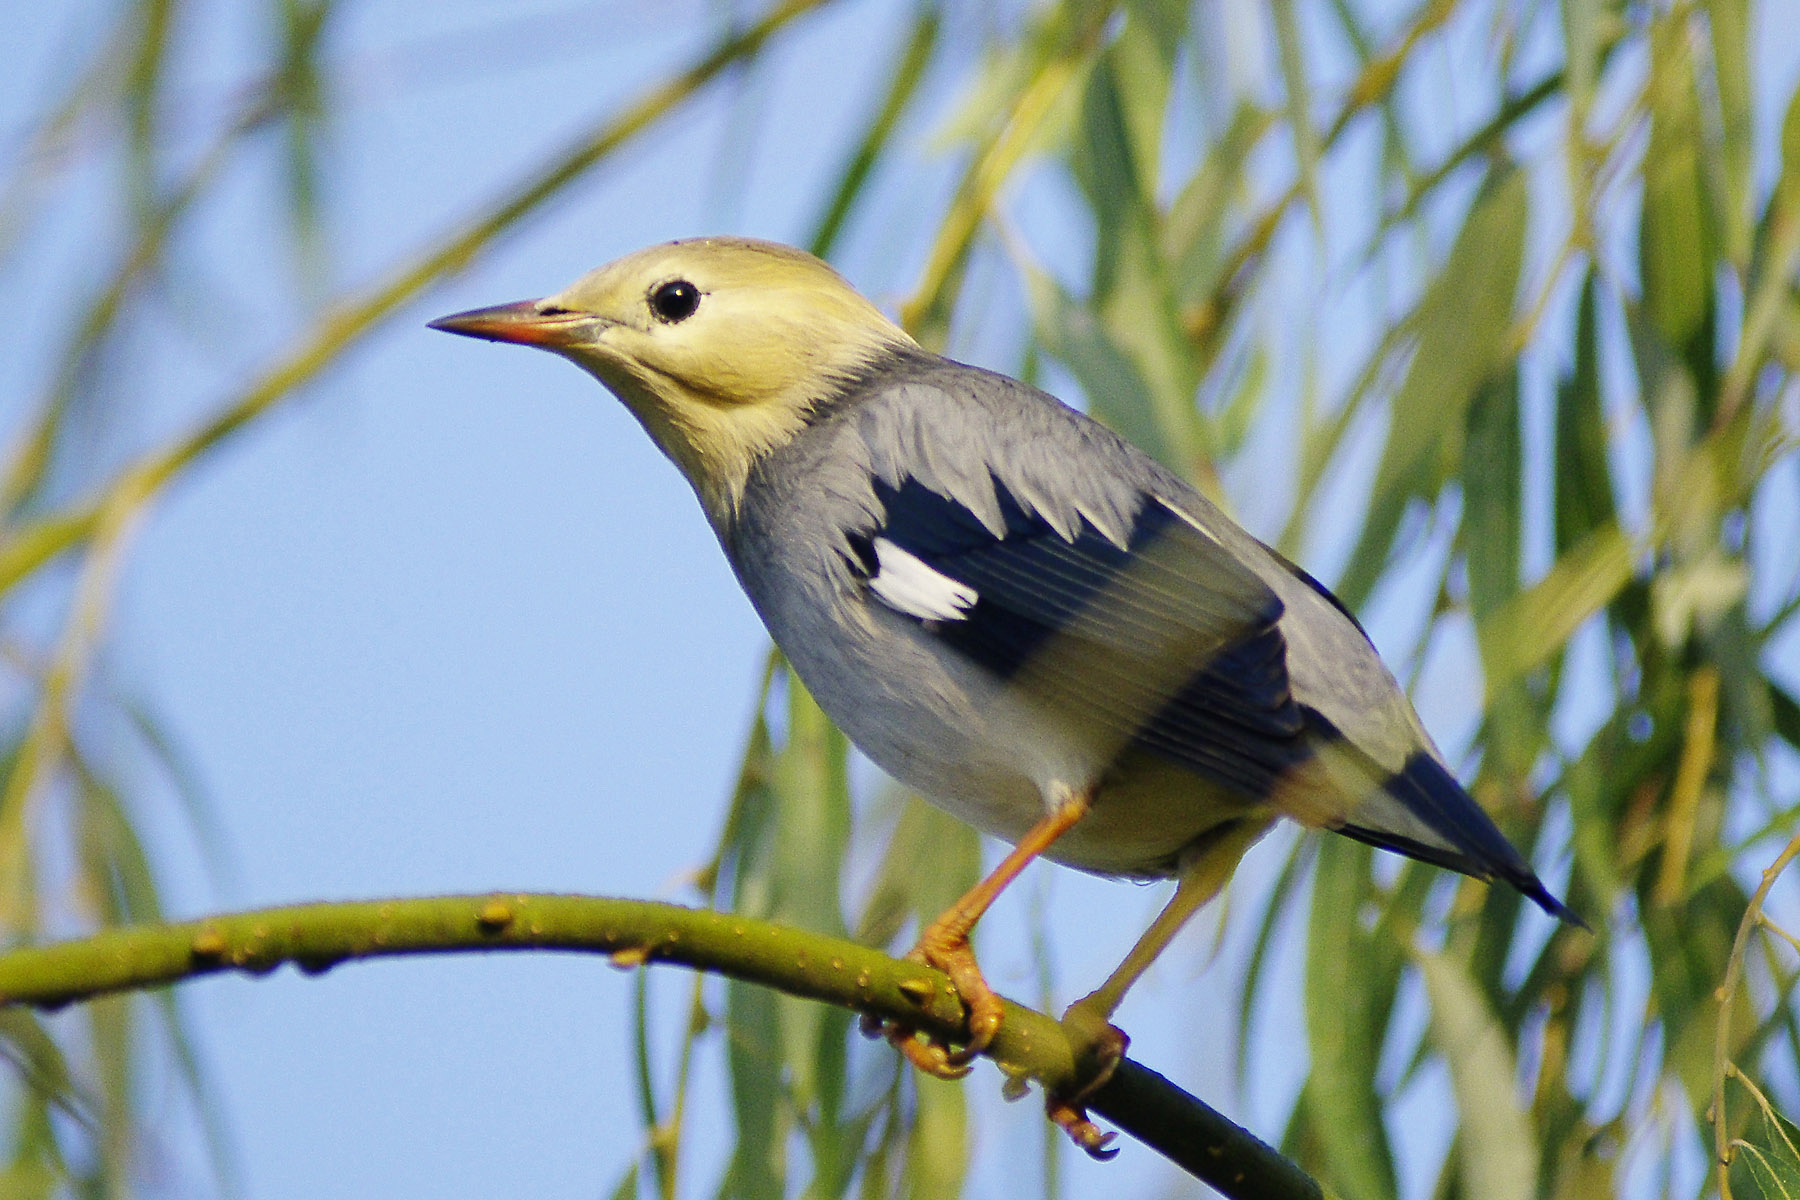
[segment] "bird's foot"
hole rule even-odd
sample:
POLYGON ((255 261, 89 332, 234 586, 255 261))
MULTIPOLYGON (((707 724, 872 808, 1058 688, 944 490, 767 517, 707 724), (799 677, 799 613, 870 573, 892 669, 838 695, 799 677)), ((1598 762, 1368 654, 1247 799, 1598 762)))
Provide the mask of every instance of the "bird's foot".
POLYGON ((967 1011, 968 1041, 959 1050, 931 1036, 922 1036, 918 1027, 906 1022, 865 1019, 862 1026, 864 1034, 884 1037, 918 1069, 941 1079, 959 1079, 970 1073, 972 1061, 989 1046, 1002 1020, 1003 1002, 984 980, 966 933, 945 921, 927 927, 916 946, 903 957, 946 973, 967 1011))
POLYGON ((1087 1116, 1086 1103, 1110 1078, 1123 1058, 1129 1042, 1129 1036, 1108 1021, 1109 1013, 1091 997, 1070 1006, 1061 1020, 1074 1052, 1076 1083, 1068 1088, 1046 1093, 1047 1117, 1061 1127, 1080 1148, 1098 1161, 1114 1158, 1119 1151, 1109 1148, 1117 1133, 1103 1133, 1087 1116))
MULTIPOLYGON (((954 923, 939 921, 927 926, 916 945, 905 957, 940 970, 947 975, 967 1010, 968 1040, 962 1049, 945 1053, 945 1063, 959 1074, 966 1074, 969 1064, 990 1045, 1001 1024, 1004 1004, 985 979, 969 941, 968 930, 954 923)), ((920 1059, 903 1049, 916 1066, 920 1059)))
POLYGON ((944 1043, 929 1036, 922 1037, 916 1028, 900 1024, 889 1024, 882 1031, 887 1040, 918 1070, 940 1079, 957 1080, 969 1075, 973 1069, 970 1063, 959 1060, 958 1054, 944 1043))
POLYGON ((861 1018, 860 1031, 867 1037, 885 1039, 920 1071, 940 1079, 953 1080, 962 1078, 972 1071, 972 1065, 953 1061, 953 1052, 948 1044, 922 1032, 917 1026, 908 1022, 888 1020, 866 1014, 861 1018))

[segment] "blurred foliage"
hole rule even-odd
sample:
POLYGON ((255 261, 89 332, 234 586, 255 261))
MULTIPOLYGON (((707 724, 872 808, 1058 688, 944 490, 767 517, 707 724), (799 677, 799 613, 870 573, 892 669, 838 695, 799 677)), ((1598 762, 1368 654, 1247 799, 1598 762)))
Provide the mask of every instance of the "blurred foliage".
MULTIPOLYGON (((1427 1190, 1468 1200, 1671 1193, 1699 1178, 1738 1197, 1799 1195, 1794 939, 1777 921, 1775 865, 1800 813, 1796 427, 1800 420, 1800 100, 1793 67, 1771 79, 1758 37, 1786 36, 1752 0, 1242 4, 1077 0, 1009 9, 921 0, 896 44, 874 51, 865 128, 819 207, 814 249, 830 255, 865 210, 876 177, 899 189, 923 129, 958 166, 937 227, 901 315, 927 344, 951 345, 982 316, 963 301, 977 273, 1012 279, 1029 315, 1016 368, 1062 370, 1094 412, 1217 495, 1255 508, 1289 553, 1355 540, 1335 587, 1352 607, 1381 610, 1422 589, 1424 612, 1398 662, 1482 672, 1486 704, 1465 755, 1476 794, 1594 929, 1554 927, 1515 896, 1326 837, 1300 840, 1272 895, 1241 990, 1247 1045, 1271 943, 1301 931, 1310 1068, 1282 1136, 1285 1150, 1347 1198, 1397 1194, 1396 1103, 1440 1063, 1449 1143, 1427 1190), (1090 232, 1088 262, 1034 242, 1018 212, 1025 195, 1050 195, 1090 232), (1325 320, 1324 304, 1359 306, 1348 324, 1325 320), (1737 1160, 1714 1176, 1714 1140, 1737 1160)), ((319 297, 332 178, 317 145, 334 112, 329 39, 345 0, 269 3, 266 76, 207 118, 215 138, 198 151, 169 132, 171 73, 192 30, 181 0, 118 0, 92 54, 27 134, 0 187, 0 257, 29 237, 77 155, 117 164, 123 228, 111 277, 72 282, 67 340, 0 462, 0 570, 8 683, 6 779, 0 794, 0 917, 11 940, 158 916, 156 874, 115 761, 120 737, 147 747, 183 795, 200 796, 154 716, 95 676, 118 566, 144 513, 167 487, 278 407, 409 300, 638 137, 650 137, 728 66, 772 54, 821 1, 781 3, 721 29, 717 49, 495 194, 499 199, 360 290, 319 297), (82 420, 132 319, 182 267, 180 235, 256 146, 273 137, 284 149, 284 219, 317 322, 189 435, 122 462, 96 455, 82 420)), ((647 1133, 643 1163, 623 1164, 619 1194, 950 1196, 962 1189, 973 1138, 963 1086, 916 1079, 855 1037, 846 1016, 745 985, 694 986, 675 1063, 657 1061, 653 1005, 640 1005, 637 1085, 647 1133), (726 1057, 737 1142, 721 1181, 679 1181, 690 1067, 699 1052, 726 1057)), ((853 795, 845 741, 774 663, 703 900, 895 946, 979 871, 975 835, 915 801, 853 795)), ((141 1045, 160 1035, 189 1063, 178 1004, 117 1000, 54 1023, 8 1011, 5 1195, 123 1195, 132 1189, 141 1045)))

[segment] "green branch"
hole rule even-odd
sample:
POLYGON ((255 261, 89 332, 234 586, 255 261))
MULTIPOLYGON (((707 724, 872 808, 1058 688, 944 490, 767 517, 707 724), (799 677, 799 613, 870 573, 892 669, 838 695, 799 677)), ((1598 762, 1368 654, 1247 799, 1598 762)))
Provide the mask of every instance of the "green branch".
MULTIPOLYGON (((192 922, 117 929, 76 940, 0 953, 0 1005, 25 1004, 47 1008, 232 970, 263 975, 288 962, 313 975, 350 960, 431 953, 516 950, 560 950, 604 953, 624 969, 661 961, 707 970, 909 1025, 947 1041, 964 1039, 963 1008, 944 974, 852 942, 724 913, 645 901, 547 894, 495 894, 384 901, 307 904, 211 917, 192 922)), ((1318 1200, 1320 1185, 1247 1132, 1149 1069, 1127 1059, 1090 1099, 1090 1109, 1228 1196, 1318 1200)), ((987 1054, 1010 1078, 1033 1078, 1048 1089, 1068 1089, 1077 1082, 1074 1048, 1059 1021, 1008 1001, 1004 1022, 987 1054)))

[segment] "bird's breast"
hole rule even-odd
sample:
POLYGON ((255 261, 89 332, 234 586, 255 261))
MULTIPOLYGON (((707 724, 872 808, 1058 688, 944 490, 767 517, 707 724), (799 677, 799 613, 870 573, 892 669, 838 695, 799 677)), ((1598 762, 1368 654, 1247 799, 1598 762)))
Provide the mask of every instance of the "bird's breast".
POLYGON ((1243 803, 1189 772, 1140 755, 1117 759, 1115 746, 1064 725, 934 634, 931 625, 895 612, 871 594, 868 584, 820 570, 772 546, 738 554, 739 577, 775 641, 813 697, 856 746, 889 775, 983 832, 1014 842, 1046 813, 1046 797, 1059 788, 1093 788, 1095 809, 1046 855, 1073 867, 1106 875, 1159 876, 1170 872, 1180 849, 1216 823, 1243 814, 1243 803))

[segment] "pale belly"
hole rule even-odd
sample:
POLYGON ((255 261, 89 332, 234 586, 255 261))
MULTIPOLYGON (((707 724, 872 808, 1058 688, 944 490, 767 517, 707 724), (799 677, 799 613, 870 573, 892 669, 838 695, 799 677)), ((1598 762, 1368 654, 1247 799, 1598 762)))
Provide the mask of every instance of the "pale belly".
POLYGON ((947 811, 985 832, 1014 843, 1045 815, 1054 799, 1071 792, 1093 791, 1092 811, 1048 850, 1046 857, 1076 868, 1105 875, 1151 877, 1172 874, 1179 850, 1220 822, 1244 816, 1252 807, 1180 767, 1142 755, 1116 756, 1034 706, 947 646, 917 634, 917 625, 875 603, 849 600, 838 621, 820 620, 818 607, 804 604, 763 611, 766 623, 809 691, 849 738, 884 771, 947 811))

